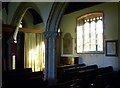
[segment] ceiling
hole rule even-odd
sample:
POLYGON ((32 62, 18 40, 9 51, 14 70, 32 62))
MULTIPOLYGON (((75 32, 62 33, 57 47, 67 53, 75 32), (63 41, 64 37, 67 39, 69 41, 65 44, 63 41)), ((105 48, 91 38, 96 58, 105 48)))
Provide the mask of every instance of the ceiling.
MULTIPOLYGON (((33 17, 33 23, 34 25, 40 23, 44 22, 43 21, 41 17, 38 13, 38 12, 33 9, 28 9, 28 10, 33 17)), ((11 2, 2 2, 2 9, 5 8, 6 10, 7 15, 8 13, 8 4, 11 2)))
MULTIPOLYGON (((101 2, 69 2, 68 6, 65 11, 64 14, 65 15, 70 13, 73 12, 86 8, 87 8, 91 6, 97 5, 103 3, 101 2)), ((43 22, 41 17, 34 9, 30 9, 28 10, 32 15, 34 20, 33 24, 37 24, 43 22)), ((5 8, 8 15, 8 4, 11 2, 2 2, 2 9, 5 8)))
POLYGON ((5 8, 8 15, 8 6, 9 2, 2 2, 2 9, 5 8))
POLYGON ((73 12, 83 9, 96 5, 103 3, 104 2, 70 2, 67 8, 66 7, 66 12, 65 10, 64 14, 68 14, 72 12, 73 12))
POLYGON ((33 9, 28 9, 28 10, 31 14, 33 17, 33 24, 36 24, 44 22, 43 21, 41 17, 38 13, 39 12, 37 12, 33 9))
POLYGON ((2 10, 4 8, 8 8, 8 6, 9 2, 2 2, 2 10))

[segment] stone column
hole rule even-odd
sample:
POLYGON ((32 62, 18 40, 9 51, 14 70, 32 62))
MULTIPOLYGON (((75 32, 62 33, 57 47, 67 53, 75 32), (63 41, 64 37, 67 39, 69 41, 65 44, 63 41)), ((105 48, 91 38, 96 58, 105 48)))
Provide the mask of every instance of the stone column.
POLYGON ((19 31, 17 38, 17 45, 16 58, 16 69, 23 69, 24 67, 24 33, 20 32, 19 31))
POLYGON ((46 42, 45 41, 46 46, 45 44, 46 49, 45 56, 45 77, 47 78, 49 85, 55 84, 56 82, 56 74, 57 74, 56 70, 57 66, 56 55, 56 43, 55 45, 56 41, 57 32, 45 32, 44 34, 46 42))
POLYGON ((13 41, 12 36, 10 36, 7 41, 7 49, 6 47, 7 54, 7 58, 8 68, 7 66, 8 70, 11 70, 12 68, 12 43, 13 41))

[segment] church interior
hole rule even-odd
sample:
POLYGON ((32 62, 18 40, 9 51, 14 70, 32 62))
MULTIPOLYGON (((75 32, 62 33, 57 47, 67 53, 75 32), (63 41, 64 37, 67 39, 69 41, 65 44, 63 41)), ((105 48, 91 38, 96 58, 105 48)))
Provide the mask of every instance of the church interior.
POLYGON ((119 18, 120 12, 120 2, 2 2, 2 9, 0 13, 2 13, 2 18, 0 18, 2 22, 2 88, 120 88, 120 46, 119 48, 120 42, 120 27, 119 23, 120 17, 119 18))

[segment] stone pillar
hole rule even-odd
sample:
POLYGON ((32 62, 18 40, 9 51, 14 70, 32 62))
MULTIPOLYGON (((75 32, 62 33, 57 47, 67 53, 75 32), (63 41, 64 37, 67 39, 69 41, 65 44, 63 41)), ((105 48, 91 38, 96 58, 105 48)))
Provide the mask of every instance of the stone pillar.
POLYGON ((45 44, 46 49, 45 52, 46 50, 45 55, 45 77, 47 78, 49 85, 55 84, 56 82, 56 78, 57 74, 56 76, 57 72, 56 70, 57 66, 56 53, 56 46, 55 42, 56 44, 56 39, 57 33, 55 32, 45 32, 44 34, 45 38, 45 42, 46 46, 45 44))
POLYGON ((7 41, 7 49, 6 47, 7 54, 7 58, 8 68, 7 66, 8 70, 11 70, 12 68, 12 43, 13 41, 12 36, 10 36, 7 41))
POLYGON ((17 45, 16 58, 16 69, 23 69, 24 67, 24 33, 20 32, 19 31, 17 38, 17 45))

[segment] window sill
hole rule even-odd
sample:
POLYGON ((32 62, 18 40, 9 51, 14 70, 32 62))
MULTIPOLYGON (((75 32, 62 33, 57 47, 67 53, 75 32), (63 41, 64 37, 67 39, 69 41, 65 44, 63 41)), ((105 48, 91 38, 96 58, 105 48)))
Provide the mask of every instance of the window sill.
POLYGON ((104 51, 87 51, 89 52, 85 52, 77 53, 78 54, 104 54, 104 51))

